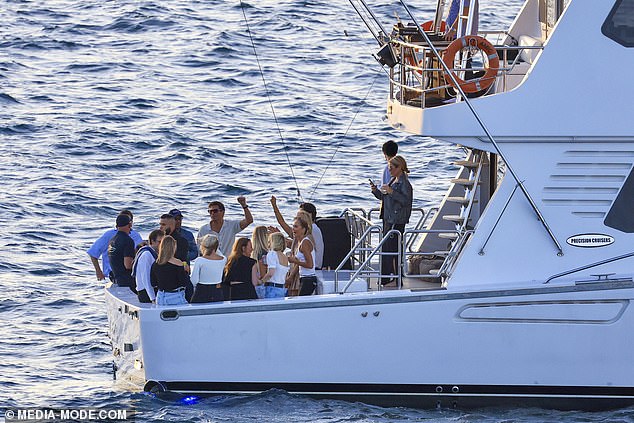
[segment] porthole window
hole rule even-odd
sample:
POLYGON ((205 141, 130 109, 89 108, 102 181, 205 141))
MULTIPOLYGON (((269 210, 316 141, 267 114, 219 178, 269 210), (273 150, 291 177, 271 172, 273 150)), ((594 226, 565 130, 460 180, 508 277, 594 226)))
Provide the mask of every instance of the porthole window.
POLYGON ((601 29, 603 34, 620 44, 626 47, 634 47, 634 0, 617 0, 609 15, 603 24, 601 29))

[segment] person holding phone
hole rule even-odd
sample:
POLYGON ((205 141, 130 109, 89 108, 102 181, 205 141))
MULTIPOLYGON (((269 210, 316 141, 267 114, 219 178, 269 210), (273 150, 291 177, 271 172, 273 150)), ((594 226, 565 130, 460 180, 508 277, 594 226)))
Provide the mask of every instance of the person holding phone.
MULTIPOLYGON (((381 208, 380 217, 383 221, 383 231, 384 237, 391 229, 397 229, 402 235, 411 215, 413 198, 413 189, 408 179, 409 170, 405 159, 398 155, 389 160, 388 167, 391 177, 390 181, 379 188, 370 180, 370 185, 372 193, 377 199, 381 200, 381 208)), ((396 281, 394 277, 402 270, 397 267, 397 258, 393 255, 383 255, 381 262, 381 274, 386 276, 381 277, 381 285, 396 281)), ((383 244, 383 253, 393 253, 398 252, 398 238, 392 233, 383 244)))

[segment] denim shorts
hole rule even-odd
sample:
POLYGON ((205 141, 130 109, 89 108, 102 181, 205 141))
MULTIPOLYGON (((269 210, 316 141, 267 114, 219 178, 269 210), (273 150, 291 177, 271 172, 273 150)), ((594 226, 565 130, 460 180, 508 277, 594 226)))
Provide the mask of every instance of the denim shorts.
POLYGON ((265 293, 266 293, 265 288, 267 288, 263 285, 257 285, 259 286, 255 286, 256 293, 259 299, 261 299, 266 298, 265 293))
POLYGON ((285 297, 287 293, 287 289, 285 288, 281 288, 270 286, 266 286, 265 289, 265 298, 278 298, 285 297))
POLYGON ((181 290, 177 292, 167 292, 159 290, 157 294, 156 301, 157 305, 178 305, 187 304, 185 297, 185 290, 181 290))

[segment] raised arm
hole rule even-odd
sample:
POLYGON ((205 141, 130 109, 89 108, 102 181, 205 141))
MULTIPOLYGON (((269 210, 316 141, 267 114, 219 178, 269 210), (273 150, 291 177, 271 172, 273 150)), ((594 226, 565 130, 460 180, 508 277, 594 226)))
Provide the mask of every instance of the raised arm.
POLYGON ((275 196, 271 196, 270 200, 276 219, 278 223, 287 234, 288 236, 292 237, 292 229, 285 221, 277 205, 275 196))
POLYGON ((240 221, 240 229, 242 230, 244 229, 252 223, 253 223, 253 217, 250 211, 249 207, 246 202, 246 198, 244 196, 240 196, 237 200, 243 209, 244 213, 244 219, 240 221))

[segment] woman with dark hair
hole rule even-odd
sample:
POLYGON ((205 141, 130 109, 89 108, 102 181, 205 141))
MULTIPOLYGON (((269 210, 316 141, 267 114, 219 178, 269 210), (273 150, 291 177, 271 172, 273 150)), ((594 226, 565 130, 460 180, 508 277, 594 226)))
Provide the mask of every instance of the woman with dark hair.
POLYGON ((191 277, 192 281, 196 286, 192 298, 191 303, 201 303, 223 301, 224 297, 221 285, 224 267, 227 261, 227 258, 217 253, 219 242, 217 237, 212 234, 207 234, 202 237, 200 248, 201 256, 194 261, 191 277))
MULTIPOLYGON (((407 176, 409 172, 405 159, 402 156, 398 155, 389 160, 388 167, 391 177, 389 183, 381 186, 380 190, 371 181, 370 184, 373 195, 378 199, 382 201, 380 216, 383 221, 383 232, 384 236, 391 230, 396 228, 402 235, 411 215, 413 196, 413 190, 407 176)), ((382 286, 391 282, 395 279, 391 276, 400 274, 397 264, 397 260, 395 255, 383 255, 381 262, 381 274, 385 275, 381 281, 382 286)), ((394 253, 398 252, 398 238, 392 233, 383 245, 383 253, 394 253)))
POLYGON ((253 250, 251 242, 248 238, 242 237, 236 240, 224 270, 223 284, 223 288, 225 299, 235 300, 254 299, 258 299, 254 285, 258 282, 257 271, 257 261, 250 257, 253 250))
POLYGON ((156 299, 157 305, 174 305, 187 304, 185 297, 185 292, 186 286, 190 283, 190 279, 182 261, 175 258, 177 243, 173 237, 169 236, 165 236, 160 243, 157 260, 152 266, 151 271, 151 277, 152 285, 158 286, 158 291, 156 299))

